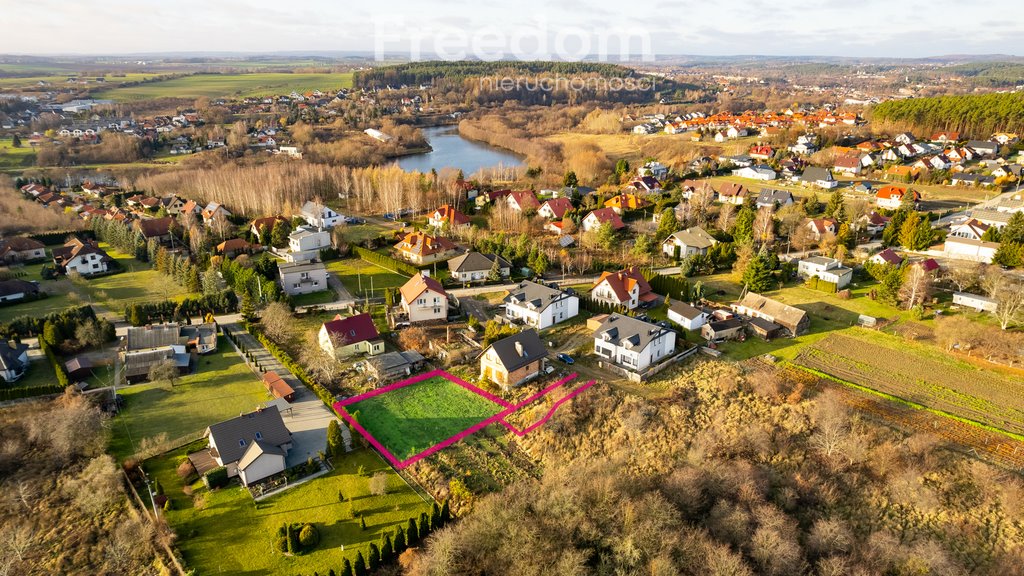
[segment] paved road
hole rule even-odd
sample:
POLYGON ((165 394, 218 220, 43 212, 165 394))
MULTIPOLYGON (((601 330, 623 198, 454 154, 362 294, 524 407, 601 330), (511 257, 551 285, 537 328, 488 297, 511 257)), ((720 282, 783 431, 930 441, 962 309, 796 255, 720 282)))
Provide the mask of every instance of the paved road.
MULTIPOLYGON (((268 351, 260 342, 237 323, 229 322, 220 325, 225 332, 230 332, 245 349, 251 354, 263 369, 277 373, 295 390, 296 396, 287 413, 283 415, 285 423, 293 436, 293 449, 289 451, 286 464, 289 468, 316 456, 318 452, 326 450, 326 432, 329 422, 337 419, 314 392, 310 390, 268 351)), ((346 452, 352 450, 351 435, 346 425, 339 426, 343 435, 346 452)))

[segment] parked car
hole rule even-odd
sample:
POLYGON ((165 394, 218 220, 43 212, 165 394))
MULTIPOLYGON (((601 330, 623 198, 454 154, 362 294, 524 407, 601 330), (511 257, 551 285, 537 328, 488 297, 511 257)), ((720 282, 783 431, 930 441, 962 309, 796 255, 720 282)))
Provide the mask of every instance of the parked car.
POLYGON ((575 360, 569 355, 564 353, 560 353, 555 357, 559 360, 563 362, 568 365, 574 364, 575 360))

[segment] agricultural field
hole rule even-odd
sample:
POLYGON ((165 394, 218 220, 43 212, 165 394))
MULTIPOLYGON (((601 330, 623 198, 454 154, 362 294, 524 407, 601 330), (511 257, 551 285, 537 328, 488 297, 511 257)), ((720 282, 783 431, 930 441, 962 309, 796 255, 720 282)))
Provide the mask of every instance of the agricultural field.
POLYGON ((125 400, 124 408, 111 422, 112 437, 110 451, 118 460, 136 452, 143 440, 161 438, 171 440, 202 432, 206 426, 252 410, 270 398, 259 380, 226 340, 221 336, 217 351, 199 357, 197 372, 180 378, 172 386, 165 382, 135 384, 119 388, 118 392, 125 400))
POLYGON ((145 467, 150 474, 160 481, 172 503, 164 517, 179 536, 176 546, 181 552, 188 567, 198 574, 311 574, 315 571, 325 575, 330 568, 339 573, 344 559, 354 560, 357 552, 367 556, 370 543, 379 543, 383 532, 393 532, 410 518, 430 512, 430 504, 421 499, 376 453, 363 448, 335 459, 333 470, 325 475, 254 504, 248 492, 236 484, 210 492, 198 481, 189 486, 190 496, 185 494, 182 482, 174 471, 187 452, 199 449, 200 445, 192 445, 147 461, 145 467), (275 549, 274 542, 278 527, 287 522, 316 524, 321 541, 313 551, 289 557, 275 549), (387 475, 387 494, 371 495, 368 480, 378 472, 387 475), (366 528, 361 528, 357 513, 365 520, 366 528), (339 493, 345 497, 345 502, 339 501, 339 493))
POLYGON ((348 291, 355 297, 361 297, 365 295, 376 296, 381 296, 385 288, 398 288, 405 284, 409 278, 401 274, 387 270, 377 265, 358 258, 348 258, 348 259, 332 261, 326 264, 328 271, 337 276, 348 291))
POLYGON ((36 152, 24 140, 20 148, 13 148, 11 138, 0 139, 0 170, 18 170, 23 168, 30 167, 35 163, 36 152))
POLYGON ((928 349, 899 338, 875 334, 873 339, 855 337, 848 334, 833 334, 803 349, 795 360, 797 364, 896 398, 904 401, 1019 435, 1024 435, 1024 382, 992 371, 983 370, 944 355, 937 349, 928 349))
POLYGON ((318 89, 328 92, 351 86, 353 76, 349 73, 255 73, 251 74, 200 74, 149 83, 136 86, 114 88, 96 93, 94 98, 109 99, 121 102, 157 98, 198 98, 243 97, 288 94, 293 91, 304 92, 318 89))
POLYGON ((404 460, 445 440, 500 412, 503 407, 443 377, 434 377, 386 392, 345 406, 345 410, 356 418, 358 422, 399 460, 404 460))
POLYGON ((7 89, 22 89, 43 90, 68 87, 94 87, 101 84, 96 82, 94 78, 103 77, 105 83, 114 85, 126 82, 136 82, 150 79, 161 75, 153 73, 126 73, 115 76, 110 74, 80 75, 74 71, 67 74, 47 74, 43 75, 0 78, 0 88, 7 89), (68 78, 80 78, 87 81, 87 84, 80 84, 76 82, 67 82, 68 78), (36 86, 40 82, 45 82, 50 86, 40 87, 36 86))

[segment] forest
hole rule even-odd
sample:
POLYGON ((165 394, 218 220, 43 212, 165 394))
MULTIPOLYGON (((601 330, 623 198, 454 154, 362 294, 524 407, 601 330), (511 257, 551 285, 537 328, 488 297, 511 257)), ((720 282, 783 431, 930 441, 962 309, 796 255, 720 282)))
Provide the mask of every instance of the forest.
POLYGON ((548 424, 522 439, 524 449, 543 463, 544 476, 520 480, 502 492, 475 500, 472 514, 433 535, 419 553, 402 559, 407 575, 650 574, 737 575, 1016 574, 1024 561, 1024 511, 1021 507, 1021 485, 1016 475, 957 454, 927 434, 903 432, 881 425, 865 413, 855 413, 825 385, 809 375, 756 360, 737 365, 702 359, 674 375, 664 391, 642 390, 643 396, 599 384, 561 409, 548 424))
POLYGON ((431 84, 436 78, 443 78, 449 81, 460 81, 467 78, 500 74, 518 75, 525 74, 556 74, 567 75, 596 74, 606 77, 627 77, 635 74, 632 69, 614 64, 590 62, 514 61, 423 61, 380 67, 355 73, 353 82, 356 87, 367 88, 402 85, 431 84))
POLYGON ((955 95, 887 101, 879 104, 871 110, 871 120, 881 122, 889 122, 894 125, 926 133, 942 130, 958 131, 973 138, 984 139, 989 137, 992 133, 1002 131, 1018 133, 1024 131, 1024 93, 991 93, 978 95, 955 95))

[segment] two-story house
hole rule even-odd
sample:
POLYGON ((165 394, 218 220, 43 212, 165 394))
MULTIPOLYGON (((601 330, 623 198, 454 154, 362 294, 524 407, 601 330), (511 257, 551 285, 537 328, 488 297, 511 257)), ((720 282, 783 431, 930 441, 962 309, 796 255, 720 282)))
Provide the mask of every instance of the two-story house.
POLYGON ((402 310, 410 323, 437 321, 444 321, 447 317, 448 297, 441 284, 435 279, 420 273, 413 277, 400 288, 402 310))
POLYGON ((300 215, 311 227, 325 229, 332 228, 344 221, 344 216, 340 214, 324 204, 311 201, 308 201, 303 204, 300 215))
POLYGON ((328 273, 323 263, 316 261, 308 261, 292 263, 278 263, 281 286, 285 293, 291 296, 328 290, 328 273))
POLYGON ((663 243, 662 248, 664 253, 673 258, 680 259, 699 254, 704 255, 717 242, 707 231, 699 227, 692 227, 685 230, 674 232, 663 243))
POLYGON ((658 296, 652 290, 650 285, 636 266, 616 272, 604 271, 591 290, 591 298, 598 301, 614 305, 620 305, 630 309, 649 306, 658 300, 658 296))
POLYGON ((445 260, 454 257, 458 252, 458 247, 452 242, 446 238, 438 236, 431 236, 421 231, 414 231, 404 235, 395 248, 397 254, 403 259, 418 265, 422 265, 445 260))
POLYGON ((440 229, 445 226, 452 228, 470 225, 470 218, 450 204, 444 204, 433 212, 428 219, 428 224, 432 227, 440 229))
POLYGON ((571 291, 565 291, 538 283, 530 281, 523 281, 510 291, 503 301, 506 305, 505 316, 511 320, 518 321, 541 330, 578 315, 579 311, 579 297, 571 291))
POLYGON ((341 358, 359 354, 365 354, 372 356, 385 352, 384 342, 381 338, 370 314, 362 313, 347 318, 337 315, 333 319, 322 324, 318 335, 318 339, 321 349, 336 358, 341 358))
POLYGON ((652 323, 615 313, 608 316, 594 333, 594 350, 597 355, 608 360, 619 367, 635 373, 641 372, 662 360, 673 355, 675 348, 676 333, 652 323))
POLYGON ((835 284, 837 290, 841 290, 851 282, 853 273, 853 269, 843 266, 841 260, 820 256, 803 259, 798 264, 798 276, 805 278, 809 278, 814 277, 835 284))
POLYGON ((494 342, 480 356, 480 377, 496 384, 507 390, 520 385, 543 373, 548 352, 536 331, 531 328, 494 342))
POLYGON ((109 264, 113 261, 95 242, 74 237, 62 246, 52 250, 53 260, 58 271, 65 273, 74 271, 84 276, 99 274, 107 272, 109 268, 109 264))
POLYGON ((277 406, 271 406, 209 426, 204 435, 209 438, 209 454, 217 464, 226 468, 229 478, 237 476, 245 486, 284 471, 286 467, 286 457, 292 446, 292 435, 285 424, 277 406))
POLYGON ((280 254, 289 262, 305 262, 319 258, 321 250, 331 247, 331 240, 330 233, 323 229, 310 226, 301 226, 288 235, 288 250, 280 254))

